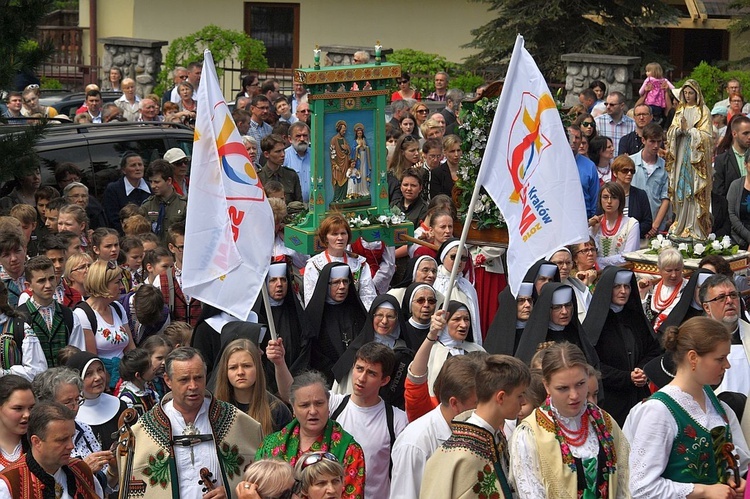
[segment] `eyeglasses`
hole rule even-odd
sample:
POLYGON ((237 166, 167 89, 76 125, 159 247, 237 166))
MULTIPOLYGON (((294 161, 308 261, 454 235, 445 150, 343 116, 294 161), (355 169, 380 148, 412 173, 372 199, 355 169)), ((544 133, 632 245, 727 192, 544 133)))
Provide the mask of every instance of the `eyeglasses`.
POLYGON ((589 247, 587 248, 586 248, 576 251, 576 255, 580 253, 588 254, 592 254, 596 252, 596 249, 594 248, 589 247))
POLYGON ((649 113, 638 113, 634 115, 636 116, 634 117, 647 117, 652 115, 649 113))
POLYGON ((181 80, 187 80, 188 78, 188 76, 186 75, 181 75, 183 76, 179 76, 177 77, 181 80))
POLYGON ((312 112, 309 110, 300 110, 296 111, 299 113, 308 114, 312 112))
MULTIPOLYGON (((461 257, 461 261, 466 261, 468 260, 468 256, 466 255, 462 255, 461 257)), ((456 254, 453 254, 448 257, 453 261, 455 261, 456 257, 456 254)))
POLYGON ((424 269, 419 269, 419 272, 429 274, 437 274, 437 269, 431 268, 422 268, 424 269))
POLYGON ((621 173, 626 174, 633 174, 635 173, 635 169, 631 169, 627 168, 629 169, 624 169, 620 170, 621 173))
POLYGON ((85 403, 85 398, 80 393, 76 398, 70 399, 62 402, 61 401, 62 405, 69 406, 74 405, 81 406, 85 403))
POLYGON ((568 309, 572 309, 573 305, 572 301, 567 303, 552 305, 551 308, 553 311, 557 311, 563 308, 568 309))
POLYGON ((374 315, 374 319, 378 321, 386 320, 387 321, 392 322, 390 321, 395 321, 398 317, 395 315, 386 314, 382 313, 377 313, 375 314, 374 315))
POLYGON ((183 245, 174 245, 175 248, 179 251, 184 251, 184 247, 186 247, 183 245))
POLYGON ((401 84, 406 84, 410 82, 409 80, 398 80, 398 83, 401 84))
POLYGON ((427 114, 429 111, 426 109, 420 109, 416 111, 418 114, 427 114))
POLYGON ((300 471, 305 469, 307 467, 318 463, 323 460, 327 460, 338 463, 339 462, 335 455, 329 452, 315 452, 307 456, 302 463, 300 471))
POLYGON ((729 297, 732 301, 740 299, 739 298, 739 293, 735 291, 736 292, 732 292, 725 294, 721 294, 712 299, 706 300, 703 303, 721 302, 725 301, 729 297))
POLYGON ((605 103, 605 106, 608 107, 612 107, 620 105, 620 103, 605 103))
POLYGON ((329 280, 329 286, 333 287, 348 286, 350 282, 351 281, 347 278, 343 278, 339 279, 329 280))
POLYGON ((531 297, 527 297, 519 296, 516 300, 518 304, 522 304, 527 302, 532 303, 533 303, 533 298, 531 297))
POLYGON ((425 302, 432 305, 437 303, 437 299, 433 298, 420 297, 415 299, 412 301, 422 306, 425 302))
POLYGON ((586 127, 593 127, 595 123, 593 122, 583 122, 582 121, 581 126, 586 127))
POLYGON ((71 270, 71 272, 75 272, 80 271, 87 270, 90 268, 90 264, 87 263, 79 266, 71 270))

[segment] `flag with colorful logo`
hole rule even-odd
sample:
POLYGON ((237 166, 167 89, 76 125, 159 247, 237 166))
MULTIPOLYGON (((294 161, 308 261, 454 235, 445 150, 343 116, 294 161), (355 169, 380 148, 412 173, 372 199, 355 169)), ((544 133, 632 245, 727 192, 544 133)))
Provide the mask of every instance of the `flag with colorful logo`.
POLYGON ((534 262, 561 246, 588 240, 589 236, 583 193, 576 163, 554 100, 544 79, 532 57, 524 47, 523 37, 519 35, 514 48, 476 183, 484 187, 503 213, 509 232, 508 264, 510 289, 516 294, 523 277, 534 262))
POLYGON ((257 173, 251 163, 221 91, 210 51, 205 50, 202 76, 197 99, 199 103, 195 128, 182 274, 184 294, 218 308, 242 320, 247 319, 264 282, 271 258, 274 240, 274 218, 257 173))

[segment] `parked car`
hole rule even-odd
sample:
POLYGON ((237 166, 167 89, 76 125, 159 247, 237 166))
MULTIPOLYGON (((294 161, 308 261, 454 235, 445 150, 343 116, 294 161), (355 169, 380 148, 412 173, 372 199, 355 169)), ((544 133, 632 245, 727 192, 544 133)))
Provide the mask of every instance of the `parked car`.
POLYGON ((125 152, 135 152, 141 155, 146 166, 156 159, 161 159, 167 150, 174 147, 180 147, 188 156, 192 155, 193 138, 194 134, 193 130, 183 124, 152 122, 141 123, 127 122, 115 122, 106 124, 88 124, 51 126, 37 144, 36 149, 41 161, 42 184, 57 187, 54 176, 55 168, 61 163, 72 162, 80 168, 84 175, 83 182, 89 187, 91 194, 101 199, 107 184, 121 177, 120 159, 125 152))

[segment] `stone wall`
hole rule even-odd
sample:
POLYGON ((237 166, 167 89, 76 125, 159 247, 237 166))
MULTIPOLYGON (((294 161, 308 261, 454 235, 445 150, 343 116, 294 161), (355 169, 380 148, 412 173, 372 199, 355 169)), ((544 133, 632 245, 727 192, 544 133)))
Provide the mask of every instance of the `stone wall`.
POLYGON ((102 59, 103 82, 102 91, 107 89, 109 71, 113 66, 120 69, 124 78, 133 78, 136 82, 136 94, 141 98, 153 92, 153 89, 157 83, 157 76, 161 69, 162 59, 161 47, 167 45, 167 41, 141 39, 135 38, 113 37, 98 39, 104 46, 104 53, 102 59))
POLYGON ((594 80, 599 80, 605 83, 607 87, 607 92, 618 91, 624 94, 629 105, 634 102, 632 82, 635 67, 640 63, 640 57, 594 54, 573 53, 561 56, 562 61, 567 62, 565 89, 566 93, 565 106, 570 107, 579 103, 578 95, 583 90, 594 80))

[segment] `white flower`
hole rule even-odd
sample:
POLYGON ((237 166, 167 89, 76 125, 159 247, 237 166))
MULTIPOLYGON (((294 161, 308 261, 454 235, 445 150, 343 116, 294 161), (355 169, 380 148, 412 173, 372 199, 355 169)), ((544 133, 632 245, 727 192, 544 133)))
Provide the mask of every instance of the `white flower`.
POLYGON ((650 246, 652 250, 659 250, 661 247, 661 243, 657 239, 653 239, 651 242, 650 246))
POLYGON ((710 241, 714 241, 716 238, 716 234, 714 233, 710 233, 712 234, 709 234, 708 238, 710 241))
POLYGON ((732 245, 731 240, 729 236, 724 236, 721 241, 721 245, 723 249, 729 249, 731 246, 732 245))
POLYGON ((397 215, 392 215, 391 218, 391 223, 395 224, 399 224, 403 222, 405 217, 397 215))
POLYGON ((678 251, 686 251, 688 250, 688 246, 687 243, 679 243, 678 246, 678 251))
POLYGON ((706 247, 701 243, 696 243, 693 248, 693 251, 694 255, 699 256, 703 254, 706 249, 706 247))
POLYGON ((722 246, 720 242, 715 240, 713 240, 711 244, 711 248, 715 251, 717 251, 717 252, 722 250, 722 246))
POLYGON ((478 199, 474 206, 474 212, 477 213, 481 213, 484 211, 485 207, 485 205, 479 200, 478 199))
POLYGON ((662 234, 658 234, 656 238, 660 243, 661 245, 661 242, 665 239, 663 235, 662 234))
POLYGON ((668 239, 663 239, 660 244, 661 248, 662 249, 672 248, 672 244, 670 240, 668 239))

